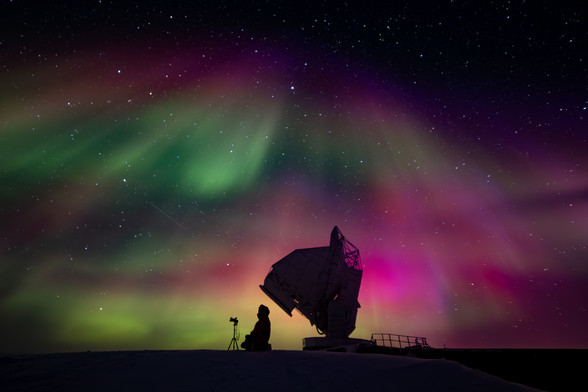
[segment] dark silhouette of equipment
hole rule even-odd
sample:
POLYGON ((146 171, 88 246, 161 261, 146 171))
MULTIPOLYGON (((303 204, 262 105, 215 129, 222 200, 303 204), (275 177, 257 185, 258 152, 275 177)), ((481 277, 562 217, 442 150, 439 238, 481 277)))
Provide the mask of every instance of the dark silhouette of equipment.
POLYGON ((348 339, 349 335, 354 331, 357 313, 359 307, 358 297, 362 276, 362 267, 358 249, 344 237, 336 225, 332 230, 329 246, 295 250, 273 265, 260 288, 267 295, 291 317, 294 307, 311 322, 324 338, 305 338, 303 342, 304 349, 318 349, 328 347, 347 345, 364 341, 357 339, 348 339))
POLYGON ((233 323, 233 336, 231 340, 227 350, 231 350, 231 348, 234 350, 239 350, 239 348, 237 342, 237 329, 238 321, 237 317, 231 317, 229 321, 233 323))

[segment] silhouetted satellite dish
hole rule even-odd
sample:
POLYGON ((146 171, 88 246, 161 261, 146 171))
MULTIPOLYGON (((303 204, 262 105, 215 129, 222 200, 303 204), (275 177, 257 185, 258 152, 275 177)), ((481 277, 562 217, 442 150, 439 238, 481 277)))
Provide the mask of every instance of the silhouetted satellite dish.
POLYGON ((362 267, 360 259, 359 250, 344 237, 336 225, 331 232, 330 246, 300 249, 295 250, 273 265, 260 288, 291 317, 294 307, 310 321, 311 325, 316 325, 317 331, 333 342, 344 342, 355 328, 357 311, 360 306, 358 297, 362 276, 362 267))

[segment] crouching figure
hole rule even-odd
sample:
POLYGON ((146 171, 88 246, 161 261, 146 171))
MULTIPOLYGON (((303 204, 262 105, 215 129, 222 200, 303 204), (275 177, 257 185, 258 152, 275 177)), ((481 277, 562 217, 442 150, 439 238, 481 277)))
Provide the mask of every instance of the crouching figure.
POLYGON ((270 349, 269 340, 271 332, 271 323, 269 319, 269 308, 262 304, 259 307, 257 315, 258 319, 253 329, 249 334, 245 336, 245 341, 241 345, 242 348, 249 351, 265 351, 270 349))

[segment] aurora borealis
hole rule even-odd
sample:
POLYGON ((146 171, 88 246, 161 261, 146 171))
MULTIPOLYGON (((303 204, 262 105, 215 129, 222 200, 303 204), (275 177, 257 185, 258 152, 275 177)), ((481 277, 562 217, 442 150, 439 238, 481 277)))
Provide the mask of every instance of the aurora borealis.
POLYGON ((140 349, 226 349, 233 333, 229 317, 239 317, 242 338, 253 326, 260 302, 271 308, 272 344, 276 349, 301 349, 301 338, 317 333, 299 313, 290 318, 258 289, 271 265, 294 249, 328 245, 330 231, 335 224, 360 249, 364 270, 356 330, 351 337, 369 338, 371 333, 384 332, 425 336, 436 347, 588 348, 588 169, 586 111, 583 10, 551 2, 470 6, 441 1, 426 11, 404 4, 358 8, 351 5, 299 7, 277 4, 235 6, 226 1, 198 7, 151 2, 79 2, 76 6, 48 5, 40 9, 15 1, 2 5, 0 53, 0 353, 140 349))

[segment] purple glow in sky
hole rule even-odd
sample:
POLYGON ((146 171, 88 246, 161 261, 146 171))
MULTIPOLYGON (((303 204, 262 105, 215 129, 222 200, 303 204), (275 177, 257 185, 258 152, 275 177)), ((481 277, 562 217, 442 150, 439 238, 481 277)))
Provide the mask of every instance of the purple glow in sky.
POLYGON ((335 224, 360 249, 364 270, 355 337, 369 338, 371 333, 382 332, 427 336, 431 345, 454 347, 587 347, 588 303, 588 169, 585 89, 585 54, 581 49, 583 11, 552 4, 490 7, 439 3, 422 13, 410 5, 367 7, 361 12, 349 4, 293 10, 282 4, 259 7, 163 6, 149 2, 133 7, 88 1, 66 9, 54 4, 34 9, 19 2, 2 5, 3 32, 0 44, 0 180, 0 277, 1 353, 125 349, 226 348, 233 330, 228 317, 238 316, 244 333, 253 327, 257 306, 264 302, 271 310, 274 348, 300 349, 302 338, 317 333, 299 313, 289 318, 258 289, 271 265, 294 249, 328 245, 330 231, 335 224))

